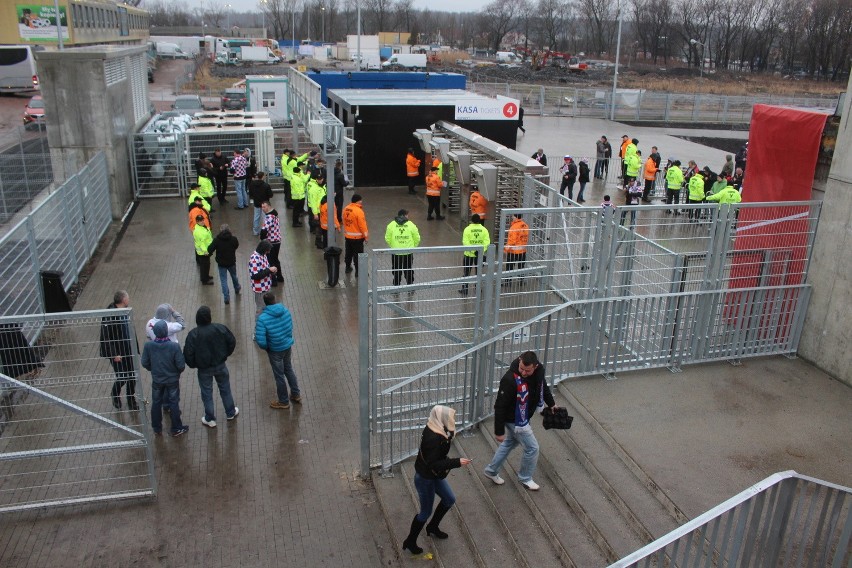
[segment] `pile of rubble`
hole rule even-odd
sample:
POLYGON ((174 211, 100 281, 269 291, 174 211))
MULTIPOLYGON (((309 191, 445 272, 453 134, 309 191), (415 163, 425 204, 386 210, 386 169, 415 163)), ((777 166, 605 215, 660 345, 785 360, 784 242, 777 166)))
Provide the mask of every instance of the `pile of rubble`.
POLYGON ((566 84, 584 87, 612 81, 612 72, 604 70, 590 70, 582 72, 575 72, 553 66, 546 66, 537 71, 528 65, 493 65, 489 66, 478 66, 465 71, 469 74, 470 80, 476 82, 501 82, 547 84, 566 84))

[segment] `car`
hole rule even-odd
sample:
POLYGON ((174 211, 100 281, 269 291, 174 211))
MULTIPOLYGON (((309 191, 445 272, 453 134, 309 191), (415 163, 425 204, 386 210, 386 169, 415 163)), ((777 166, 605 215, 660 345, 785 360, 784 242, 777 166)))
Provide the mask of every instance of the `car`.
POLYGON ((196 95, 180 95, 176 97, 176 98, 171 108, 182 113, 192 115, 203 112, 205 110, 200 96, 196 95))
POLYGON ((44 102, 41 95, 37 95, 32 97, 26 105, 23 118, 23 122, 25 129, 39 129, 45 127, 45 117, 44 102))
POLYGON ((226 109, 243 110, 246 106, 246 99, 245 90, 238 88, 229 88, 224 90, 221 96, 221 107, 224 111, 226 109))

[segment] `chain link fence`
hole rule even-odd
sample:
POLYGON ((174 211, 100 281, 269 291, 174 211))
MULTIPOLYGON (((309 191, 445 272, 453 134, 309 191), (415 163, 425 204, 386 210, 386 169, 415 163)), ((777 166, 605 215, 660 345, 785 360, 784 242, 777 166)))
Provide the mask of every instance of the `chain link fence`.
POLYGON ((629 89, 619 89, 615 98, 614 115, 612 89, 589 89, 528 84, 468 82, 468 90, 490 96, 499 95, 519 99, 527 115, 584 117, 609 119, 613 117, 617 121, 631 121, 700 122, 730 124, 750 124, 753 105, 759 104, 828 110, 837 109, 838 97, 789 97, 768 95, 762 96, 741 96, 663 93, 629 89))
POLYGON ((0 139, 0 223, 6 223, 19 211, 25 208, 33 198, 53 181, 53 174, 50 151, 44 130, 30 131, 19 125, 0 139))

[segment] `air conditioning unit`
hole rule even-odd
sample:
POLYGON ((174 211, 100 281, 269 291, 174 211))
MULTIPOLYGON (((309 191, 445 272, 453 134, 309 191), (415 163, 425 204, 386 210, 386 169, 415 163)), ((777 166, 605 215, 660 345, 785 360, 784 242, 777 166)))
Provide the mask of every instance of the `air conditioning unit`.
POLYGON ((309 128, 310 138, 312 143, 318 145, 325 145, 324 122, 321 120, 309 120, 309 128))

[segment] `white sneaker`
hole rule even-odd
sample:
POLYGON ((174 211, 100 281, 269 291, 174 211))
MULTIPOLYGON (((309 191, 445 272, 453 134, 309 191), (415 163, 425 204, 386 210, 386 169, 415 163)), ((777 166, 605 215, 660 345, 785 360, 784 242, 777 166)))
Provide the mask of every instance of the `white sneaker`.
POLYGON ((211 421, 206 420, 205 416, 202 416, 201 421, 204 425, 210 428, 215 428, 216 424, 215 420, 209 420, 211 421))
POLYGON ((230 421, 236 418, 239 413, 239 408, 235 406, 234 413, 232 416, 228 417, 227 418, 228 421, 230 421))
POLYGON ((530 480, 525 482, 521 482, 526 488, 532 491, 537 491, 541 488, 540 487, 534 480, 530 479, 530 480))
POLYGON ((483 471, 484 476, 490 479, 493 483, 497 485, 501 485, 505 483, 504 479, 498 474, 496 474, 492 475, 485 471, 483 471))

